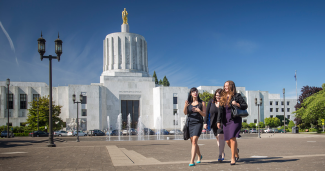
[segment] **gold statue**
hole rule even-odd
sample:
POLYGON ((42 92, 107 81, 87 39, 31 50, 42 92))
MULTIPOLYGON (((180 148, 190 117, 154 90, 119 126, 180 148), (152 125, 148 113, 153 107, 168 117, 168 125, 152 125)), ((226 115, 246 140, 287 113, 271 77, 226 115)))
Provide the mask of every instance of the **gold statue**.
POLYGON ((126 10, 126 9, 125 7, 123 12, 122 10, 122 14, 123 24, 128 24, 128 14, 126 10))

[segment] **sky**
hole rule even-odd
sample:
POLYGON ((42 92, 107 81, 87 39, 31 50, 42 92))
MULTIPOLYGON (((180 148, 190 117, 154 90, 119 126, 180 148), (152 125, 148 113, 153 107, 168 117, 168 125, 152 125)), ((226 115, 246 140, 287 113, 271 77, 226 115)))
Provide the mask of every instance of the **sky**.
POLYGON ((53 60, 53 86, 64 86, 72 84, 87 85, 100 82, 100 76, 103 71, 103 41, 108 34, 121 31, 122 18, 121 13, 125 7, 128 12, 128 21, 131 33, 136 33, 144 36, 147 42, 149 71, 150 76, 155 70, 159 80, 166 76, 173 87, 221 86, 228 80, 234 81, 236 85, 253 91, 258 90, 282 95, 282 88, 286 89, 286 98, 296 98, 296 84, 294 76, 297 70, 298 96, 302 87, 307 85, 320 87, 324 82, 325 64, 325 0, 248 0, 216 1, 166 0, 162 1, 128 0, 119 1, 101 0, 92 1, 80 0, 57 0, 53 1, 33 0, 0 0, 0 81, 4 81, 8 78, 14 82, 49 82, 49 64, 48 59, 40 60, 40 56, 37 50, 37 41, 42 31, 43 37, 46 41, 46 56, 55 55, 54 42, 60 32, 60 38, 63 42, 63 51, 60 62, 53 60))

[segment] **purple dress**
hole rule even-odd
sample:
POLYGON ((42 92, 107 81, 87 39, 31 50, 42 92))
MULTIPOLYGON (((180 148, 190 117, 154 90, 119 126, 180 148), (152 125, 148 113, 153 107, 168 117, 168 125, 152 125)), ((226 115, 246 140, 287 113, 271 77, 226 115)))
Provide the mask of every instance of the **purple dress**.
POLYGON ((226 114, 223 120, 223 127, 224 137, 225 141, 229 140, 234 137, 238 137, 237 138, 241 137, 240 134, 239 136, 242 125, 242 119, 243 118, 239 117, 232 118, 232 114, 231 107, 230 108, 227 104, 224 108, 224 113, 226 113, 226 114))

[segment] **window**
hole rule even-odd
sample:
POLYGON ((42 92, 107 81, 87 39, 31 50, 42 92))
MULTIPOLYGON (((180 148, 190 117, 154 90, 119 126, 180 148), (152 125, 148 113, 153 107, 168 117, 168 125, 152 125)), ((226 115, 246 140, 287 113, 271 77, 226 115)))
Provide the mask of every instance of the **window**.
POLYGON ((177 113, 177 109, 174 109, 173 111, 173 115, 176 115, 177 113))
POLYGON ((278 101, 277 102, 276 100, 275 105, 278 105, 278 101))
POLYGON ((177 97, 173 97, 173 104, 177 104, 177 97))
POLYGON ((290 112, 290 108, 287 108, 287 112, 290 112))
POLYGON ((87 116, 87 109, 82 109, 82 116, 87 116))
POLYGON ((284 103, 285 102, 281 101, 281 105, 284 105, 284 103))
POLYGON ((254 119, 254 123, 257 123, 257 119, 254 119))
POLYGON ((273 108, 270 108, 270 112, 273 112, 273 108))
POLYGON ((20 109, 26 109, 27 107, 27 105, 26 94, 20 94, 20 109))
POLYGON ((287 105, 290 105, 290 103, 291 102, 287 101, 287 105))
POLYGON ((176 125, 178 125, 178 120, 173 120, 173 124, 176 125))
POLYGON ((281 111, 284 112, 284 108, 281 108, 281 111))
POLYGON ((87 96, 83 96, 83 100, 82 100, 81 104, 87 104, 87 96))
MULTIPOLYGON (((5 115, 5 117, 8 117, 8 112, 6 110, 5 115)), ((9 112, 9 117, 12 117, 12 112, 9 112)))
POLYGON ((36 100, 36 102, 38 98, 39 100, 39 94, 33 94, 33 100, 36 100))
POLYGON ((279 108, 276 108, 276 112, 280 111, 279 110, 279 108))
POLYGON ((19 117, 26 117, 25 114, 25 113, 26 112, 22 111, 19 117))
POLYGON ((13 109, 13 94, 9 94, 8 96, 9 102, 9 109, 13 109))
POLYGON ((243 122, 247 123, 247 119, 244 119, 243 122))
POLYGON ((273 105, 273 101, 270 101, 270 105, 273 105))
POLYGON ((290 115, 287 115, 287 119, 290 119, 290 115))
POLYGON ((270 118, 273 118, 273 115, 270 115, 270 118))

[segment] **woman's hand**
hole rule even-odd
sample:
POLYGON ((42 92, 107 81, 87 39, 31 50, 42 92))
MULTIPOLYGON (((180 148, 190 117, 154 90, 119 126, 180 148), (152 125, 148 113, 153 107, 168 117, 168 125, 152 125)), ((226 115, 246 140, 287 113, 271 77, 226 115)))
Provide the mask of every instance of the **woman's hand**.
POLYGON ((188 100, 186 100, 185 103, 185 107, 189 106, 188 100))
POLYGON ((232 105, 239 107, 240 107, 240 104, 235 101, 232 101, 232 105))
POLYGON ((204 129, 207 129, 207 124, 204 124, 204 129))
POLYGON ((222 129, 220 127, 222 126, 220 125, 222 124, 218 123, 217 124, 218 129, 222 129))
POLYGON ((197 107, 193 107, 192 110, 193 112, 197 112, 200 113, 202 111, 197 107))

